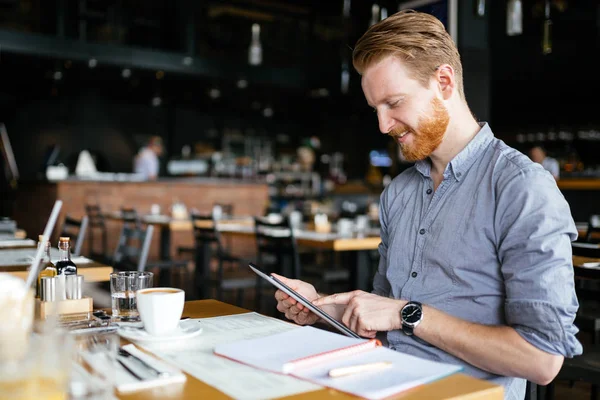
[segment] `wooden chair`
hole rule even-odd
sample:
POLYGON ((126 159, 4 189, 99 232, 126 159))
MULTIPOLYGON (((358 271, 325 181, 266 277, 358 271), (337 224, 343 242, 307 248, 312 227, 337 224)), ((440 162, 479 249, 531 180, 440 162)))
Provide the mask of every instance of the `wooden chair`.
POLYGON ((242 260, 233 256, 223 248, 220 233, 217 228, 216 221, 209 215, 192 214, 191 218, 193 227, 195 260, 196 264, 195 281, 200 298, 205 297, 211 288, 215 288, 217 299, 222 300, 225 291, 236 291, 236 302, 240 307, 243 303, 245 290, 256 288, 256 277, 242 260), (214 257, 217 262, 217 269, 213 272, 211 268, 211 262, 214 257))
POLYGON ((84 216, 80 221, 67 215, 65 218, 60 231, 60 237, 71 237, 71 251, 72 255, 77 256, 81 255, 81 252, 87 230, 88 224, 88 217, 84 216))

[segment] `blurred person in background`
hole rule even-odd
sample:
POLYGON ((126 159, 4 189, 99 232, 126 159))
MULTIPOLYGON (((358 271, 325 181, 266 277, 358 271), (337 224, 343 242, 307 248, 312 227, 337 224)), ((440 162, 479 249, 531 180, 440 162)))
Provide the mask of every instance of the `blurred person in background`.
POLYGON ((551 173, 551 174, 557 181, 559 178, 559 173, 560 169, 558 161, 554 158, 548 157, 545 148, 540 145, 536 145, 530 149, 529 154, 531 160, 537 163, 541 164, 544 169, 551 173))
POLYGON ((134 173, 143 175, 146 180, 155 180, 158 176, 160 167, 159 158, 163 153, 163 146, 162 139, 158 136, 152 136, 149 140, 145 147, 142 148, 135 158, 134 163, 134 173))

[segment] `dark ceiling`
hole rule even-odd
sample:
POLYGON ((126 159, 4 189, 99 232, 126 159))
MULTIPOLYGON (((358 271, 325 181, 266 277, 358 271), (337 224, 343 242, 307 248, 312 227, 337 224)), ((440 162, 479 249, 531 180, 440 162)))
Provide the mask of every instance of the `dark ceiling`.
MULTIPOLYGON (((0 65, 4 73, 3 85, 5 94, 11 85, 33 91, 43 88, 51 93, 76 91, 83 81, 123 97, 135 97, 144 102, 158 94, 167 102, 213 105, 219 101, 232 109, 247 110, 259 103, 287 103, 287 109, 314 99, 312 107, 320 107, 323 102, 363 102, 357 77, 353 72, 348 93, 341 93, 341 72, 343 62, 349 63, 352 45, 370 24, 372 2, 362 0, 31 0, 0 0, 0 42, 2 46, 0 65), (261 66, 248 65, 248 51, 251 40, 251 28, 254 23, 260 24, 263 61, 261 66), (246 82, 246 94, 239 93, 240 80, 246 82), (217 99, 209 97, 212 89, 220 91, 217 99), (123 69, 131 71, 130 77, 122 78, 123 69), (95 68, 90 68, 90 60, 95 61, 95 68)), ((398 1, 377 1, 392 12, 398 8, 398 1)), ((12 92, 15 96, 22 95, 15 88, 12 92)))

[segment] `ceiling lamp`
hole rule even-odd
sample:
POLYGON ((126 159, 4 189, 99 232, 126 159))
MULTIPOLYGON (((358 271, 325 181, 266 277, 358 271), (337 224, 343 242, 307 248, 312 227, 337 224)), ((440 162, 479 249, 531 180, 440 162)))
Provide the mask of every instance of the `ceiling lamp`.
POLYGON ((370 23, 370 26, 375 24, 380 21, 380 8, 378 4, 373 4, 371 9, 372 15, 370 23))
POLYGON ((509 0, 507 7, 507 21, 506 32, 508 36, 514 36, 522 34, 522 5, 521 0, 509 0))
POLYGON ((262 64, 262 46, 260 40, 260 25, 256 23, 252 25, 252 37, 248 55, 248 61, 250 65, 257 66, 262 64))

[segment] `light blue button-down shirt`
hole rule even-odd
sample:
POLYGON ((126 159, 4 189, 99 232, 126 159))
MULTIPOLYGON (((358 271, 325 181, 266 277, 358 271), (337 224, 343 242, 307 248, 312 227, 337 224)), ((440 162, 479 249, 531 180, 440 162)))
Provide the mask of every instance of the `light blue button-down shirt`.
MULTIPOLYGON (((438 189, 434 191, 429 160, 419 162, 395 178, 381 195, 380 212, 381 227, 380 264, 374 279, 374 293, 384 296, 420 302, 459 318, 484 325, 509 325, 534 346, 549 353, 571 357, 583 351, 575 336, 578 330, 573 324, 578 306, 574 285, 571 243, 578 236, 569 207, 552 176, 539 165, 494 137, 488 124, 482 124, 482 129, 448 165, 438 189)), ((387 336, 390 347, 403 352, 438 361, 463 365, 465 373, 504 385, 506 399, 523 400, 525 392, 525 380, 495 375, 477 368, 415 337, 408 337, 400 331, 390 331, 387 336)))

